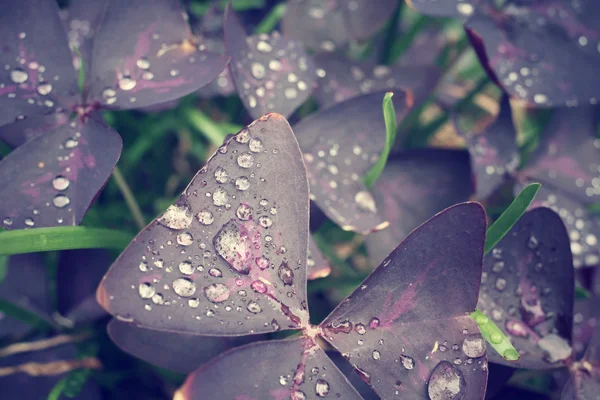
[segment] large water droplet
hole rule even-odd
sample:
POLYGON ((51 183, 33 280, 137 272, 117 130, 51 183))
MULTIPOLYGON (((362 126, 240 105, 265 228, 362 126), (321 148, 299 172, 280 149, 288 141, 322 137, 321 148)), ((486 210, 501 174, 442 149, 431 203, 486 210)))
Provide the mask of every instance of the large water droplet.
POLYGON ((563 338, 555 334, 548 334, 542 338, 538 341, 538 345, 541 349, 545 351, 545 361, 551 363, 555 363, 559 361, 564 360, 570 357, 572 353, 572 349, 568 342, 563 338))
POLYGON ((480 335, 470 335, 465 338, 462 345, 462 350, 468 357, 472 358, 476 358, 480 357, 484 355, 486 351, 486 346, 484 341, 480 335))
POLYGON ((63 208, 67 206, 70 202, 70 200, 66 195, 60 194, 53 198, 53 204, 58 208, 63 208))
POLYGON ((20 68, 14 68, 10 73, 11 80, 15 83, 19 84, 24 83, 28 80, 29 76, 27 72, 24 70, 20 68))
POLYGON ((456 400, 463 399, 466 391, 466 382, 460 370, 447 361, 441 361, 433 370, 429 378, 427 390, 430 400, 456 400))
POLYGON ((257 138, 251 138, 249 142, 249 149, 253 152, 257 153, 263 151, 264 149, 264 147, 261 139, 257 138))
POLYGON ((284 284, 285 285, 291 285, 293 284, 294 274, 292 270, 288 267, 287 263, 283 262, 282 262, 278 270, 278 275, 280 279, 284 284))
POLYGON ((322 379, 318 379, 316 382, 315 387, 315 392, 318 397, 325 397, 329 394, 330 390, 330 386, 328 382, 326 380, 322 379))
POLYGON ((412 357, 402 354, 401 354, 399 358, 400 358, 400 361, 404 368, 408 370, 412 370, 413 369, 415 365, 415 361, 412 357))
POLYGON ((227 182, 229 178, 229 176, 226 170, 219 166, 220 167, 217 167, 214 173, 214 176, 217 182, 222 184, 227 182))
POLYGON ((220 303, 225 301, 229 298, 230 292, 229 288, 225 285, 220 283, 216 283, 208 286, 204 288, 205 295, 208 300, 214 303, 220 303))
POLYGON ((182 297, 190 297, 194 294, 196 290, 196 286, 194 282, 190 279, 186 278, 178 278, 173 281, 172 286, 176 294, 182 297))
POLYGON ((157 219, 158 223, 172 229, 178 230, 187 228, 191 224, 193 217, 192 211, 187 204, 177 204, 169 206, 165 212, 157 219))
POLYGON ((52 182, 53 188, 56 190, 62 191, 66 190, 69 186, 70 182, 66 177, 59 175, 54 178, 52 182))
POLYGON ((254 162, 254 156, 251 154, 253 153, 245 152, 241 154, 240 154, 237 159, 238 165, 243 168, 249 168, 253 166, 254 162))
POLYGON ((250 272, 252 262, 251 254, 252 252, 250 240, 248 236, 248 232, 236 222, 230 219, 217 233, 213 239, 213 244, 218 254, 239 273, 246 274, 250 272))
POLYGON ((215 190, 212 197, 213 199, 213 203, 217 206, 223 206, 228 203, 229 195, 228 193, 224 188, 220 187, 216 189, 215 190))
POLYGON ((155 293, 155 288, 152 284, 148 283, 142 283, 140 284, 139 285, 138 290, 140 297, 144 299, 148 299, 152 297, 155 293))
POLYGON ((194 271, 194 268, 191 262, 189 261, 184 261, 180 263, 178 267, 180 272, 183 274, 187 275, 191 275, 194 271))

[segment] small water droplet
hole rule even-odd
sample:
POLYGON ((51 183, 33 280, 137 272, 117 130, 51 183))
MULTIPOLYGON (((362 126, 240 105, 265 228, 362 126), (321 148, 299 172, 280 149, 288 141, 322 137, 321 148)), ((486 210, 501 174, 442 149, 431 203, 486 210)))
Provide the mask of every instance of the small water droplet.
POLYGON ((269 267, 270 261, 269 259, 263 256, 256 258, 255 261, 256 265, 262 270, 263 270, 269 267))
POLYGON ((414 368, 415 364, 415 362, 413 358, 409 356, 402 354, 400 356, 400 360, 404 368, 408 370, 412 370, 414 368))
POLYGON ((214 277, 222 277, 222 273, 220 269, 216 268, 211 268, 209 271, 209 275, 213 276, 214 277))
POLYGON ((211 225, 214 221, 214 216, 212 212, 208 210, 204 209, 205 210, 201 210, 197 215, 197 218, 199 222, 203 225, 211 225))
POLYGON ((235 182, 235 185, 238 190, 243 191, 249 189, 250 185, 250 181, 247 176, 242 176, 238 178, 237 178, 235 182))
POLYGON ((190 233, 186 232, 182 232, 177 235, 177 243, 183 246, 188 246, 192 244, 193 242, 193 237, 190 233))
POLYGON ((278 270, 278 275, 280 279, 284 284, 284 285, 288 286, 293 284, 294 274, 292 270, 288 267, 287 263, 283 262, 282 262, 278 270))
POLYGON ((473 334, 475 335, 470 335, 465 338, 462 345, 462 349, 465 354, 466 355, 471 358, 476 358, 480 357, 484 355, 486 351, 486 346, 484 341, 480 335, 473 334))
POLYGON ((144 58, 141 58, 137 60, 136 65, 141 69, 146 70, 150 68, 150 63, 148 59, 144 58))
POLYGON ((252 301, 248 303, 247 308, 248 311, 254 314, 258 314, 258 313, 262 312, 262 310, 261 306, 257 303, 253 301, 252 301))
POLYGON ((240 220, 245 221, 249 220, 251 217, 253 213, 253 211, 252 207, 247 204, 243 203, 238 206, 238 207, 236 211, 236 215, 240 220))
POLYGON ((138 291, 141 298, 146 299, 148 299, 152 297, 155 293, 155 288, 152 284, 148 283, 140 283, 138 287, 138 291))
POLYGON ((265 228, 270 228, 268 227, 272 226, 273 222, 271 218, 267 216, 262 216, 259 218, 259 222, 261 226, 265 228))
POLYGON ((10 73, 10 77, 13 82, 17 84, 25 83, 28 79, 29 77, 28 73, 24 70, 20 68, 14 68, 10 73))
POLYGON ((259 280, 252 282, 251 287, 255 292, 263 294, 267 292, 267 285, 263 282, 259 280))
POLYGON ((379 327, 380 325, 380 320, 378 318, 374 317, 370 320, 369 324, 370 328, 375 329, 379 327))
POLYGON ((257 138, 251 138, 249 142, 249 149, 253 152, 257 153, 263 151, 264 149, 264 147, 261 139, 257 138))
POLYGON ((168 207, 166 211, 157 219, 157 222, 167 227, 175 230, 179 230, 187 228, 191 224, 193 217, 192 211, 187 204, 176 204, 168 207))
POLYGON ((118 80, 118 85, 121 90, 127 91, 131 90, 135 88, 137 84, 137 81, 133 79, 129 76, 125 75, 118 80))
POLYGON ((219 166, 215 169, 214 176, 217 182, 222 184, 227 182, 229 178, 229 175, 226 170, 219 166))
POLYGON ((372 352, 372 356, 374 360, 379 360, 381 357, 381 353, 379 351, 375 350, 372 352))
POLYGON ((43 96, 50 94, 52 90, 52 86, 50 83, 46 82, 40 82, 38 85, 37 90, 40 95, 45 95, 43 96))
POLYGON ((187 275, 191 275, 194 271, 194 268, 191 262, 189 261, 184 261, 180 263, 178 267, 180 272, 183 274, 187 275))
POLYGON ((537 248, 539 244, 539 242, 537 238, 535 236, 531 235, 528 241, 528 247, 532 250, 537 248))
POLYGON ((366 329, 365 325, 359 323, 355 325, 355 331, 360 335, 364 335, 366 333, 366 329))
POLYGON ((67 206, 70 202, 70 200, 66 195, 60 194, 58 195, 56 195, 53 199, 53 204, 58 208, 63 208, 67 206))
POLYGON ((222 187, 218 187, 213 193, 212 198, 213 198, 213 202, 216 206, 220 207, 225 205, 228 202, 229 196, 228 192, 223 188, 222 187))
POLYGON ((315 387, 315 392, 318 397, 327 397, 330 391, 330 386, 328 382, 326 380, 322 379, 318 379, 316 382, 315 387))
POLYGON ((70 182, 66 177, 59 175, 53 179, 52 184, 54 189, 57 190, 62 191, 66 190, 69 186, 70 182))
POLYGON ((240 154, 237 158, 238 165, 243 168, 249 168, 253 166, 254 162, 254 157, 252 153, 246 152, 240 154))

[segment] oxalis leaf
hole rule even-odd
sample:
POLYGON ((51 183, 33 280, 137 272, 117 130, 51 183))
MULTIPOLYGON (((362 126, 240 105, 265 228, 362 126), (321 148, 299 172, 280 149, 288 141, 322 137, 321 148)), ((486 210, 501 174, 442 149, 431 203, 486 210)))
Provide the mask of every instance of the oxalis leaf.
POLYGON ((70 226, 68 227, 55 227, 8 231, 0 233, 0 255, 11 255, 38 252, 73 249, 100 248, 123 250, 134 235, 123 231, 100 228, 90 228, 79 226, 70 226))
POLYGON ((367 187, 372 187, 382 173, 385 166, 392 147, 395 141, 397 129, 396 112, 392 100, 393 92, 387 92, 384 97, 382 105, 386 129, 386 141, 385 146, 378 160, 367 173, 363 179, 364 182, 367 187))

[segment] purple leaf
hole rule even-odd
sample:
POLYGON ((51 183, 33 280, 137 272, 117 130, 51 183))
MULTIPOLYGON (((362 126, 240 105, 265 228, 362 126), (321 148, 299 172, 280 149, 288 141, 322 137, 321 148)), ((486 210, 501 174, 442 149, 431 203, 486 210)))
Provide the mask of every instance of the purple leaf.
POLYGON ((439 17, 460 17, 464 18, 470 16, 474 12, 476 5, 482 0, 407 0, 408 4, 421 13, 432 16, 439 17))
POLYGON ((573 349, 578 359, 581 358, 600 322, 600 309, 598 306, 600 298, 596 296, 583 300, 576 300, 574 306, 573 329, 573 349))
POLYGON ((383 173, 374 187, 374 197, 383 215, 391 224, 388 228, 367 236, 366 242, 369 259, 374 266, 380 264, 391 251, 413 230, 435 214, 452 205, 467 200, 473 191, 468 152, 460 150, 424 149, 404 152, 389 160, 383 173))
POLYGON ((321 325, 324 337, 350 361, 365 380, 385 399, 398 397, 405 398, 457 399, 483 399, 487 377, 486 346, 475 323, 466 313, 474 310, 479 290, 486 222, 484 209, 478 203, 463 203, 439 213, 408 236, 364 282, 329 315, 321 325))
POLYGON ((112 266, 98 289, 98 301, 111 314, 144 327, 197 334, 231 336, 305 327, 309 321, 306 300, 306 266, 308 243, 308 186, 301 153, 292 131, 286 120, 280 114, 271 114, 260 118, 224 144, 198 173, 178 200, 138 235, 112 266))
POLYGON ((69 100, 78 93, 76 77, 72 67, 71 57, 62 25, 58 17, 58 7, 54 1, 40 0, 22 1, 8 0, 2 3, 3 10, 0 16, 0 33, 2 40, 0 47, 0 102, 0 125, 34 116, 52 113, 62 105, 68 104, 69 100))
MULTIPOLYGON (((571 251, 573 258, 573 264, 575 268, 580 268, 586 266, 597 266, 600 262, 600 250, 597 245, 600 234, 600 218, 589 213, 584 206, 570 197, 562 194, 562 192, 554 190, 551 186, 542 185, 530 207, 534 208, 542 206, 550 208, 561 216, 563 222, 566 226, 571 244, 571 251)), ((519 190, 521 186, 516 186, 515 193, 519 190)))
POLYGON ((316 342, 305 337, 279 341, 259 342, 228 351, 200 368, 190 375, 174 397, 178 400, 196 400, 216 398, 224 400, 299 400, 325 398, 338 398, 346 400, 363 400, 316 342))
POLYGON ((197 90, 216 78, 225 69, 228 58, 198 49, 177 0, 131 0, 126 2, 109 0, 102 22, 95 36, 92 56, 91 97, 106 107, 122 109, 139 108, 170 101, 197 90))
POLYGON ((596 104, 600 90, 600 82, 597 78, 597 70, 600 66, 600 54, 597 48, 600 32, 597 28, 597 20, 600 16, 600 3, 592 1, 580 2, 550 2, 543 0, 520 1, 510 0, 499 5, 483 2, 477 6, 466 27, 474 37, 477 46, 484 46, 480 53, 483 63, 492 71, 498 83, 512 96, 539 107, 564 106, 576 106, 582 104, 596 104))
POLYGON ((30 140, 49 132, 68 123, 69 121, 69 116, 65 113, 54 113, 49 115, 31 117, 21 121, 19 121, 0 127, 0 139, 10 146, 13 147, 18 147, 30 140))
POLYGON ((84 123, 76 119, 28 142, 12 152, 0 162, 0 196, 3 200, 0 204, 1 226, 7 229, 15 229, 61 225, 78 225, 99 191, 104 185, 112 172, 121 152, 121 140, 117 133, 92 117, 84 123))
POLYGON ((600 139, 595 137, 597 123, 598 109, 594 107, 561 108, 555 111, 546 131, 542 137, 542 141, 527 166, 520 175, 525 176, 530 180, 538 181, 583 204, 589 204, 600 201, 600 139))
POLYGON ((322 106, 327 107, 364 93, 388 90, 400 89, 406 92, 407 103, 420 104, 429 96, 436 84, 440 75, 437 66, 396 66, 374 65, 372 63, 354 62, 339 53, 323 53, 315 56, 315 63, 317 67, 317 73, 320 77, 319 85, 316 96, 322 106))
POLYGON ((273 111, 280 113, 286 117, 293 113, 311 94, 316 84, 316 71, 315 66, 299 42, 283 38, 277 31, 270 35, 262 34, 248 37, 236 14, 228 7, 225 14, 225 41, 227 52, 232 58, 230 69, 236 88, 244 105, 252 117, 256 118, 265 113, 273 111))
MULTIPOLYGON (((50 320, 52 311, 51 303, 50 290, 48 285, 49 279, 44 261, 41 254, 37 253, 30 253, 21 255, 11 256, 8 260, 7 273, 0 285, 0 299, 7 301, 36 314, 41 317, 50 320)), ((0 313, 0 338, 9 335, 19 335, 28 332, 32 326, 4 314, 0 313)))
POLYGON ((512 115, 508 99, 506 95, 501 102, 500 112, 496 120, 480 134, 469 134, 466 138, 468 148, 471 155, 475 174, 476 194, 477 199, 486 199, 513 175, 518 167, 520 159, 516 141, 516 131, 513 124, 512 115))
MULTIPOLYGON (((362 182, 362 178, 379 157, 385 144, 385 125, 381 105, 384 93, 378 92, 357 97, 324 110, 302 120, 293 128, 303 153, 311 189, 311 198, 327 216, 344 229, 364 233, 382 229, 389 224, 380 214, 371 193, 362 182)), ((404 115, 407 111, 405 94, 399 91, 394 97, 396 109, 404 115)))
POLYGON ((307 279, 311 280, 321 278, 327 277, 331 272, 331 268, 328 262, 322 253, 314 240, 312 236, 309 236, 309 247, 307 257, 307 279))
POLYGON ((106 315, 104 311, 95 300, 94 291, 106 271, 114 259, 106 250, 87 249, 83 250, 76 250, 64 251, 60 253, 56 274, 56 285, 58 313, 75 323, 89 322, 100 318, 106 315))
POLYGON ((397 4, 396 0, 379 0, 376 5, 370 0, 342 0, 325 2, 318 0, 289 0, 287 4, 286 12, 282 22, 283 30, 285 35, 300 41, 309 49, 332 51, 338 47, 352 40, 360 40, 369 38, 379 31, 395 11, 397 4))
POLYGON ((503 329, 521 356, 519 361, 507 361, 495 353, 488 355, 493 362, 519 368, 541 369, 557 367, 568 361, 572 354, 571 341, 574 289, 574 276, 567 232, 559 216, 548 208, 537 208, 522 216, 512 229, 484 259, 484 271, 478 309, 493 319, 497 325, 503 329))
POLYGON ((113 319, 108 325, 108 332, 112 341, 122 350, 154 365, 183 373, 190 373, 205 362, 227 349, 249 341, 248 337, 238 338, 208 337, 184 333, 168 332, 142 328, 129 323, 123 322, 113 319))

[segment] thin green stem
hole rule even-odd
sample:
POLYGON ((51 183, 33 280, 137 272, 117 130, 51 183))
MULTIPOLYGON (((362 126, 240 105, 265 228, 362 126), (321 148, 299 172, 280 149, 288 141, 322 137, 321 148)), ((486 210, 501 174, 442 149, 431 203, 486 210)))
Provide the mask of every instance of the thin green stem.
POLYGON ((265 17, 258 25, 255 30, 255 34, 262 34, 270 33, 276 26, 284 15, 286 10, 286 3, 279 3, 271 9, 271 10, 265 17))
POLYGON ((195 108, 191 108, 184 111, 184 115, 189 123, 193 128, 201 133, 214 145, 218 147, 222 145, 227 134, 218 123, 211 120, 206 114, 195 108))
POLYGON ((393 92, 387 92, 384 97, 382 105, 385 124, 386 136, 385 145, 380 156, 377 161, 366 174, 363 180, 367 187, 372 187, 376 182, 384 169, 391 150, 394 145, 396 137, 397 127, 396 114, 392 99, 393 95, 393 92))
POLYGON ((131 233, 116 230, 101 228, 89 228, 81 226, 67 226, 65 227, 59 227, 41 228, 0 232, 0 255, 11 255, 35 252, 41 252, 61 250, 95 248, 115 249, 121 251, 126 247, 133 237, 131 233))
POLYGON ((138 203, 136 200, 134 195, 126 181, 123 176, 118 166, 116 166, 113 172, 113 177, 120 191, 124 198, 127 205, 133 216, 137 226, 139 230, 142 230, 146 225, 145 219, 138 203))

